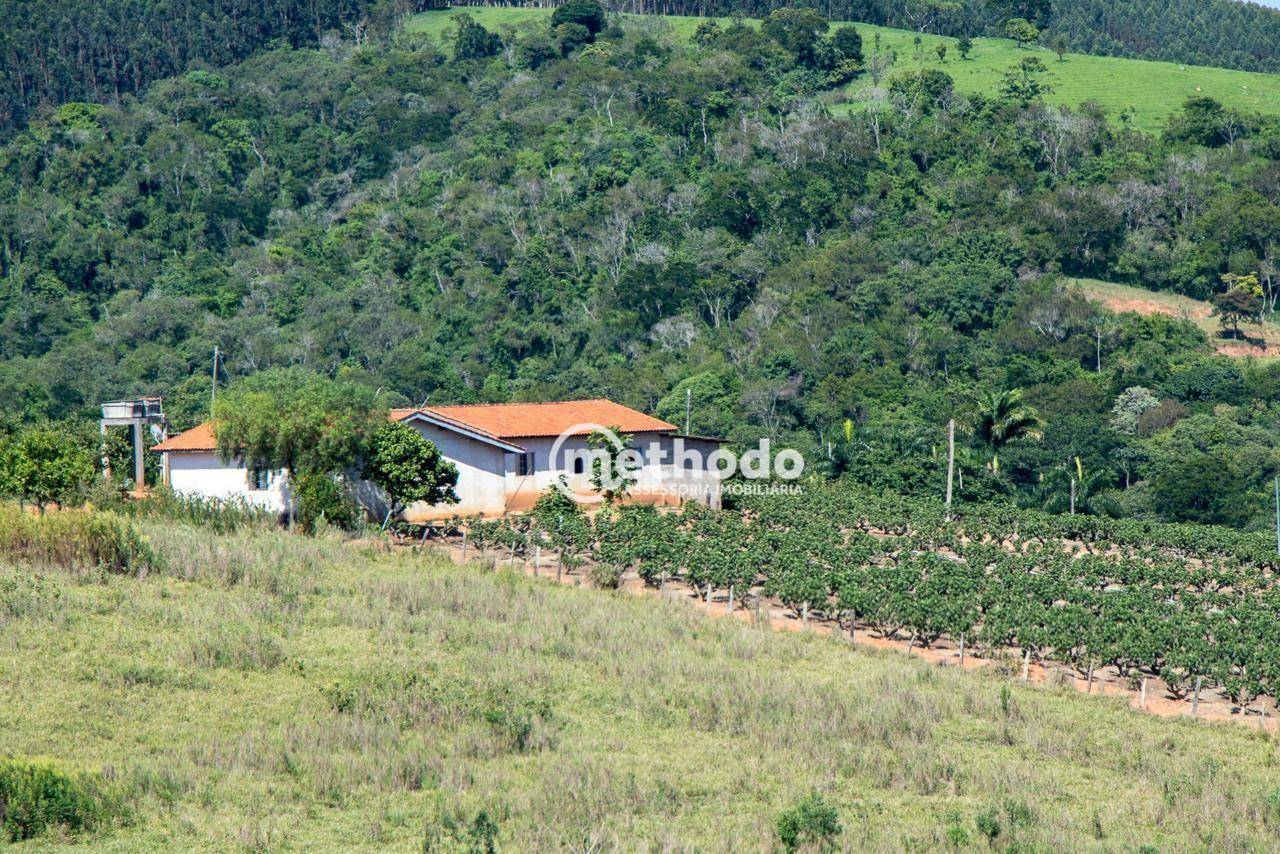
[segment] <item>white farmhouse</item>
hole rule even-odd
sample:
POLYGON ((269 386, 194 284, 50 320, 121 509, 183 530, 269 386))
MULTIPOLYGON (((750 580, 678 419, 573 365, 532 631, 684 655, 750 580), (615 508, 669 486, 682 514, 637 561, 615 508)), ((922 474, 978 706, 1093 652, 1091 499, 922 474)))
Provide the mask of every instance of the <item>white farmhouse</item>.
MULTIPOLYGON (((391 411, 390 418, 416 428, 458 468, 457 505, 413 505, 403 515, 406 520, 417 522, 456 515, 492 517, 529 510, 542 492, 562 480, 584 504, 599 500, 591 486, 588 436, 603 427, 631 436, 630 446, 640 456, 629 501, 675 506, 689 499, 719 507, 721 482, 712 457, 721 440, 681 435, 672 424, 605 399, 545 403, 445 406, 391 411)), ((240 460, 223 461, 218 455, 211 421, 169 438, 152 448, 162 454, 162 480, 175 492, 211 498, 245 500, 283 513, 290 504, 287 472, 249 468, 240 460)))

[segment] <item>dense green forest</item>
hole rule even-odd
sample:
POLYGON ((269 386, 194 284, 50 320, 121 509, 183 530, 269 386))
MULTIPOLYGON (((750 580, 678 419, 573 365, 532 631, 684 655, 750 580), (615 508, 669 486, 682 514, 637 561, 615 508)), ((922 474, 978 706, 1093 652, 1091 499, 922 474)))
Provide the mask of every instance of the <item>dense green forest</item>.
MULTIPOLYGON (((1061 38, 1065 47, 1074 52, 1150 59, 1260 71, 1280 71, 1280 11, 1234 0, 823 0, 819 2, 789 3, 772 0, 621 0, 613 5, 618 11, 670 15, 767 17, 774 9, 794 5, 815 8, 831 20, 850 20, 910 30, 954 36, 1003 35, 1009 18, 1026 18, 1038 28, 1047 44, 1061 38)), ((455 6, 543 6, 538 2, 497 2, 464 0, 455 6)))
POLYGON ((355 38, 387 31, 406 13, 438 5, 428 0, 258 0, 219 0, 213 3, 196 0, 107 0, 2 0, 0 10, 5 25, 0 31, 0 135, 48 107, 72 100, 105 101, 142 90, 149 82, 183 72, 194 62, 218 66, 240 60, 269 45, 314 46, 341 33, 355 38))
POLYGON ((707 24, 691 45, 670 39, 657 21, 564 16, 499 35, 463 19, 445 46, 409 33, 306 50, 281 46, 219 71, 191 71, 114 105, 65 104, 0 147, 0 406, 11 423, 91 415, 99 401, 127 394, 162 394, 176 427, 207 416, 211 350, 221 348, 220 382, 290 364, 389 391, 412 403, 606 396, 678 420, 691 391, 694 430, 748 442, 765 435, 797 445, 834 472, 880 488, 935 495, 947 420, 960 420, 964 500, 1002 497, 1059 510, 1068 474, 1081 481, 1080 511, 1265 525, 1271 478, 1280 466, 1280 365, 1219 358, 1196 326, 1171 317, 1110 316, 1067 287, 1066 274, 1132 282, 1220 300, 1224 324, 1273 309, 1280 228, 1280 131, 1275 120, 1237 114, 1205 99, 1189 102, 1157 139, 1087 106, 1075 111, 1041 103, 1046 74, 1034 56, 1010 69, 999 94, 961 96, 941 69, 887 71, 877 99, 842 117, 825 107, 831 87, 874 56, 875 44, 790 11, 761 27, 707 24))

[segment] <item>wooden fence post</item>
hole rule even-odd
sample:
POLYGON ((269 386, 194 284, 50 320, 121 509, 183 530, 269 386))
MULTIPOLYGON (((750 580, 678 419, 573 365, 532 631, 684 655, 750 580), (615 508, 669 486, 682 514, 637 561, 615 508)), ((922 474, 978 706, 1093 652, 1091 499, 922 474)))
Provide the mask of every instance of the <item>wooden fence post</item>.
POLYGON ((1031 653, 1030 649, 1024 650, 1024 654, 1022 672, 1022 681, 1027 682, 1029 678, 1029 668, 1031 653))
POLYGON ((464 529, 462 536, 461 557, 461 562, 465 564, 466 560, 468 543, 468 532, 464 529))
POLYGON ((1147 694, 1148 678, 1144 676, 1141 681, 1140 700, 1140 707, 1142 710, 1146 710, 1147 702, 1147 694))
POLYGON ((1198 717, 1198 707, 1202 683, 1202 676, 1197 676, 1193 698, 1192 709, 1192 717, 1194 718, 1198 717))

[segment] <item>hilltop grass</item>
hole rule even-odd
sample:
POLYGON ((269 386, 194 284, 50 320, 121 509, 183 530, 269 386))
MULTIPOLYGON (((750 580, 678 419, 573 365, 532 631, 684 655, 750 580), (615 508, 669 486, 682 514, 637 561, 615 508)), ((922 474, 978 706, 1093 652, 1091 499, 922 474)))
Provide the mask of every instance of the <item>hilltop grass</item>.
MULTIPOLYGON (((890 74, 923 66, 941 68, 954 78, 959 92, 992 94, 998 90, 1003 72, 1029 53, 1040 57, 1050 69, 1054 90, 1048 100, 1073 107, 1090 100, 1099 104, 1115 119, 1123 110, 1132 109, 1134 126, 1150 132, 1158 132, 1190 96, 1209 96, 1240 110, 1280 115, 1280 75, 1266 74, 1154 61, 1070 54, 1060 63, 1056 55, 1042 48, 1019 49, 1010 39, 975 38, 970 60, 961 60, 955 46, 955 39, 922 34, 922 57, 915 58, 914 33, 855 22, 869 54, 877 32, 884 48, 896 50, 899 60, 890 74), (941 42, 949 46, 946 61, 940 63, 933 49, 941 42)), ((514 26, 551 14, 549 9, 498 7, 464 7, 419 13, 406 24, 407 29, 440 37, 449 29, 451 16, 464 12, 491 29, 514 26)), ((662 16, 676 34, 687 39, 702 19, 692 17, 662 16)), ((848 89, 854 99, 872 87, 866 75, 848 89)), ((839 106, 842 110, 856 109, 854 103, 839 106)))
POLYGON ((1021 850, 1264 849, 1276 845, 1280 818, 1277 741, 1249 729, 1147 718, 1109 699, 1020 686, 993 673, 962 673, 893 653, 852 649, 839 639, 764 631, 736 621, 706 619, 679 604, 578 589, 377 547, 249 530, 220 536, 181 524, 143 523, 144 533, 165 558, 165 571, 141 578, 0 567, 0 687, 18 702, 0 704, 5 758, 104 781, 126 817, 92 831, 58 828, 27 844, 46 849, 87 838, 100 850, 422 850, 454 850, 495 837, 499 850, 768 850, 776 847, 775 818, 817 792, 839 812, 843 850, 986 849, 984 831, 1021 850))

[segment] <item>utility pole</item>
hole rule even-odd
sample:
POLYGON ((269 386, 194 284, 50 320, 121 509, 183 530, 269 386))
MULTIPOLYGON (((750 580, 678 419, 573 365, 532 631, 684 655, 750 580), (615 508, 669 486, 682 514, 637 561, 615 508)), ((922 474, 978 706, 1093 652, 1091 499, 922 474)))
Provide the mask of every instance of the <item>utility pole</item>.
POLYGON ((213 351, 212 361, 211 378, 212 382, 211 387, 211 414, 213 406, 216 402, 216 397, 218 381, 219 348, 216 344, 213 351))
POLYGON ((1075 515, 1076 511, 1077 480, 1073 477, 1070 481, 1070 515, 1075 515))
POLYGON ((954 459, 955 448, 954 437, 955 422, 952 418, 948 424, 948 459, 945 504, 946 508, 946 520, 950 521, 951 506, 953 493, 954 459))
POLYGON ((689 435, 691 430, 691 388, 686 388, 686 414, 684 431, 685 435, 689 435))

